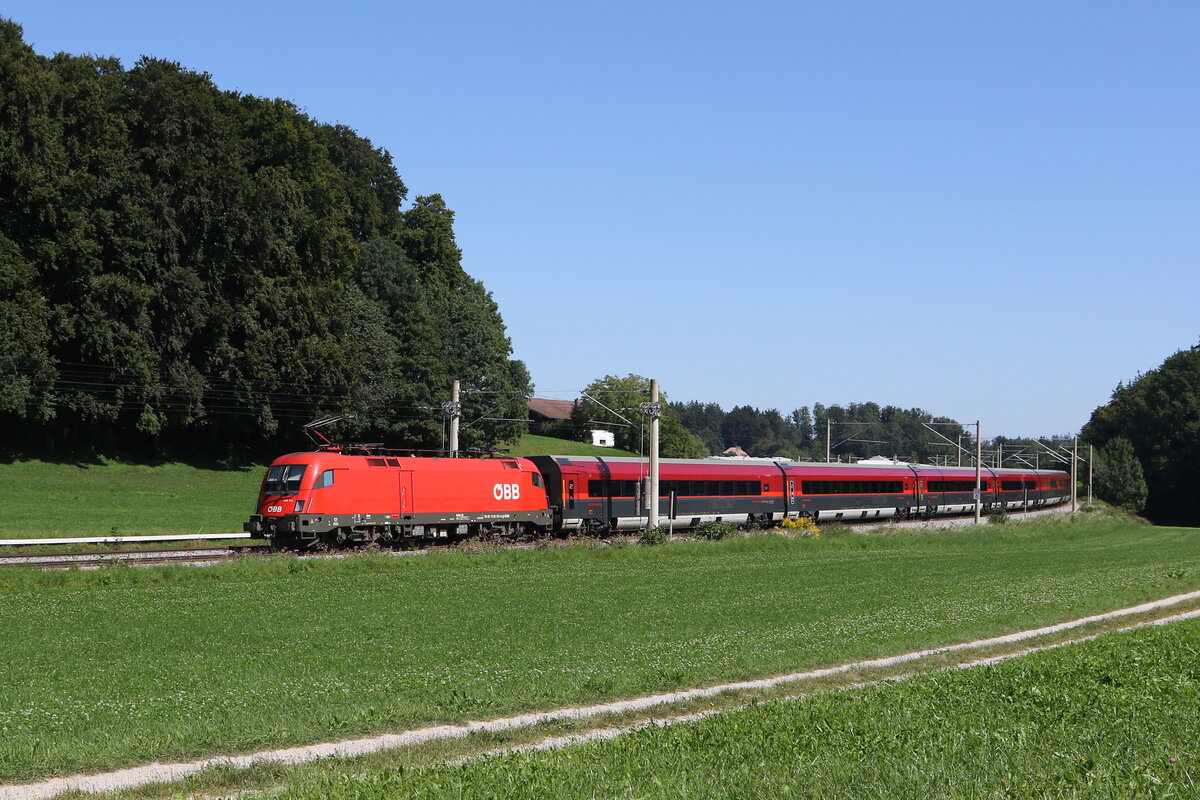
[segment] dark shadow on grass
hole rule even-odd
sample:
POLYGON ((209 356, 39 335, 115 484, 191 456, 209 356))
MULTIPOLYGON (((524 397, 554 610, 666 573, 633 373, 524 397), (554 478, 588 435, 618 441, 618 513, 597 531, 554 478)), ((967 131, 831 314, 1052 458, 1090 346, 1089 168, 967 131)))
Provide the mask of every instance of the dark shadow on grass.
POLYGON ((65 452, 25 448, 15 449, 0 445, 0 464, 12 464, 34 461, 86 469, 114 464, 137 466, 158 467, 170 464, 181 464, 197 469, 216 471, 241 471, 261 468, 283 452, 282 451, 256 458, 248 455, 217 456, 209 454, 189 454, 185 453, 151 454, 122 451, 111 451, 103 453, 92 451, 65 452))

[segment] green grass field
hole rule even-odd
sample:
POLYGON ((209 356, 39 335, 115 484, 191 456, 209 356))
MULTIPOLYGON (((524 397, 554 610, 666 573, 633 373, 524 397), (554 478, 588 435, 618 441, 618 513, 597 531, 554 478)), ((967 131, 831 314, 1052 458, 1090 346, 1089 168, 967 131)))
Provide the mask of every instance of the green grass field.
POLYGON ((205 569, 176 567, 45 573, 28 570, 0 571, 0 663, 6 682, 0 697, 0 781, 410 728, 434 721, 478 718, 778 673, 1001 633, 1200 588, 1200 536, 1193 530, 1150 528, 1108 518, 1081 519, 947 533, 843 534, 811 540, 764 536, 646 548, 593 544, 477 555, 447 552, 404 558, 370 554, 341 560, 250 559, 205 569))
MULTIPOLYGON (((0 516, 0 539, 87 536, 193 534, 240 532, 254 505, 266 466, 255 465, 236 469, 206 469, 180 464, 146 466, 103 460, 92 463, 52 463, 40 461, 0 462, 0 484, 3 488, 3 512, 0 516)), ((586 455, 632 455, 623 451, 527 434, 511 446, 511 453, 518 456, 545 454, 586 455)))
POLYGON ((264 468, 259 467, 223 470, 198 468, 180 464, 148 466, 117 463, 65 464, 30 461, 19 461, 0 465, 0 485, 4 486, 4 513, 0 515, 0 538, 18 538, 121 535, 186 534, 239 532, 254 507, 264 468))
POLYGON ((456 765, 373 770, 364 775, 335 774, 298 782, 276 796, 289 799, 514 798, 542 799, 628 797, 656 800, 727 798, 1071 798, 1200 797, 1200 669, 1200 622, 1188 621, 1104 638, 987 667, 922 675, 906 681, 767 703, 689 723, 635 731, 613 740, 546 752, 509 754, 456 765))

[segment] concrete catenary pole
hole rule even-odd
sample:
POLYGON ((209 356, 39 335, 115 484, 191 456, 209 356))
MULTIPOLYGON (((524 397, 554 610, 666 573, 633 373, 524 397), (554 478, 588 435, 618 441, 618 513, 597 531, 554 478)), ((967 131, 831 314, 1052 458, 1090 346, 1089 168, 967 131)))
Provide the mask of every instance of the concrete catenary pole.
POLYGON ((826 454, 826 463, 831 463, 831 458, 830 444, 831 436, 831 421, 827 416, 826 454))
POLYGON ((981 458, 982 454, 981 445, 981 430, 980 421, 976 421, 976 455, 975 459, 976 475, 975 498, 975 524, 981 523, 981 508, 982 504, 981 487, 981 458))
POLYGON ((647 494, 648 526, 652 528, 658 526, 659 512, 659 384, 657 379, 651 379, 650 386, 650 401, 648 407, 648 412, 650 417, 649 458, 649 484, 647 494))
POLYGON ((459 449, 459 431, 461 415, 460 388, 460 380, 454 380, 452 386, 452 393, 451 400, 447 408, 450 418, 450 441, 449 448, 451 452, 451 456, 457 458, 459 449))

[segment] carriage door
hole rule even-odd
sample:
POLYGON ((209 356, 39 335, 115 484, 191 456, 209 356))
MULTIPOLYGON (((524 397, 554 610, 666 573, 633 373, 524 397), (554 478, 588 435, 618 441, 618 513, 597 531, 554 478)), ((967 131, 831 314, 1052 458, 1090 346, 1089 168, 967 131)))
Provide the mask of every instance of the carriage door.
POLYGON ((412 471, 406 470, 398 472, 399 478, 399 510, 401 514, 410 515, 414 513, 413 507, 412 486, 412 471))

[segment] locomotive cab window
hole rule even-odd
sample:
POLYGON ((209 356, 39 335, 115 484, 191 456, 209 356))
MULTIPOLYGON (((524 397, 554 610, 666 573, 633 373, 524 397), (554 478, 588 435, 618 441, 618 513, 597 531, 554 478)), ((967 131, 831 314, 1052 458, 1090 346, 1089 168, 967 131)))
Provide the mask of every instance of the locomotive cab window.
POLYGON ((276 495, 295 494, 299 489, 302 478, 306 470, 306 465, 274 465, 269 468, 263 493, 276 495))
POLYGON ((322 472, 315 481, 313 488, 316 489, 323 488, 334 485, 334 469, 330 469, 322 472))

